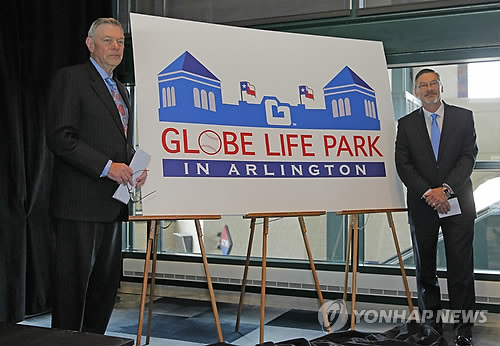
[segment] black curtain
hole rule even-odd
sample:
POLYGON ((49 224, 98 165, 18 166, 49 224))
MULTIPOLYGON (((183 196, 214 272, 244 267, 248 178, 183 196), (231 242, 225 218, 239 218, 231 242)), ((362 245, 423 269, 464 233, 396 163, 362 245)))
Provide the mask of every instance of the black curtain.
POLYGON ((49 214, 49 196, 52 166, 52 157, 45 143, 45 124, 48 90, 53 73, 61 67, 83 62, 89 55, 84 42, 89 26, 97 17, 112 17, 112 0, 91 0, 79 1, 57 0, 8 0, 0 4, 0 116, 2 127, 0 138, 0 202, 0 322, 15 322, 23 320, 25 316, 50 310, 50 276, 52 259, 53 242, 49 214))

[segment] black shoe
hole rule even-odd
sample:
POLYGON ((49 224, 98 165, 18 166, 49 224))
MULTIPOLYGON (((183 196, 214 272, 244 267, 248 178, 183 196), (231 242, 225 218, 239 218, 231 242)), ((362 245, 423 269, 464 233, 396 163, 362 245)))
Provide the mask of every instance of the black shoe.
POLYGON ((471 346, 473 345, 472 341, 472 337, 468 337, 463 335, 459 335, 455 340, 455 345, 458 346, 471 346))

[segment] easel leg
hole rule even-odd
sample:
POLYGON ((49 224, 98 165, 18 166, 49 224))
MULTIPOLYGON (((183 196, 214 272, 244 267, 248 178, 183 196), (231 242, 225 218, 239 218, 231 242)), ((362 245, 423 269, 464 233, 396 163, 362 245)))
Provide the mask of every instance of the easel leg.
MULTIPOLYGON (((305 246, 309 260, 313 276, 321 306, 323 313, 324 322, 329 321, 327 312, 324 306, 324 302, 319 282, 312 255, 308 241, 306 233, 307 231, 305 223, 303 216, 299 216, 299 222, 301 229, 305 246)), ((328 332, 331 333, 330 327, 328 324, 328 332)))
POLYGON ((155 226, 154 227, 155 231, 154 235, 153 258, 152 267, 151 280, 149 305, 148 320, 148 324, 146 340, 146 345, 149 345, 150 341, 151 332, 152 318, 153 304, 154 300, 155 284, 156 273, 158 242, 160 226, 160 222, 161 221, 157 220, 154 222, 155 226))
POLYGON ((267 244, 267 239, 269 223, 269 218, 264 216, 263 235, 262 260, 261 288, 261 300, 260 323, 260 343, 264 343, 264 326, 265 304, 266 282, 266 278, 267 244))
POLYGON ((356 318, 355 313, 356 295, 357 273, 358 251, 358 233, 359 229, 358 228, 359 216, 357 213, 354 217, 353 246, 353 268, 352 287, 352 291, 351 314, 351 330, 355 330, 355 320, 356 318))
POLYGON ((219 341, 223 343, 223 338, 222 331, 220 325, 219 317, 216 303, 213 288, 211 279, 208 267, 208 263, 206 255, 203 241, 202 236, 203 238, 200 222, 198 219, 195 219, 195 226, 197 231, 200 248, 202 255, 203 262, 209 290, 212 306, 213 311, 216 324, 219 341))
POLYGON ((235 331, 239 331, 240 319, 243 307, 243 303, 245 292, 249 266, 254 235, 256 219, 252 217, 250 227, 250 234, 249 239, 246 259, 243 277, 242 282, 241 292, 240 294, 239 305, 236 324, 235 331))
POLYGON ((143 324, 143 316, 144 312, 146 295, 148 278, 152 243, 154 235, 153 225, 152 221, 147 221, 148 236, 146 253, 145 258, 144 273, 142 289, 141 294, 140 308, 138 326, 136 345, 138 346, 141 345, 141 341, 143 324))
POLYGON ((351 258, 352 237, 353 229, 353 220, 354 216, 349 214, 348 219, 348 232, 347 249, 346 258, 345 271, 344 290, 343 299, 346 304, 347 302, 347 293, 348 283, 349 265, 351 258))
POLYGON ((409 288, 406 274, 402 257, 399 245, 399 243, 394 223, 392 215, 392 213, 388 212, 386 213, 389 225, 391 229, 397 253, 404 285, 407 298, 410 311, 412 314, 414 309, 409 288))

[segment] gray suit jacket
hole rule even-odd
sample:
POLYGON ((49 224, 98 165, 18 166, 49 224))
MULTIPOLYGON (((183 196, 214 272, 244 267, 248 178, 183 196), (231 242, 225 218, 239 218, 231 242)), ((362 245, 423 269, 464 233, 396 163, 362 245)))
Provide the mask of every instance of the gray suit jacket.
POLYGON ((47 144, 55 156, 51 196, 51 213, 57 218, 81 221, 108 222, 116 220, 121 214, 126 215, 126 206, 111 197, 117 187, 117 183, 105 177, 100 178, 103 169, 108 161, 129 163, 134 153, 132 145, 133 119, 127 91, 121 83, 117 81, 119 91, 129 110, 128 136, 125 135, 117 108, 104 82, 90 60, 81 65, 64 68, 57 73, 52 83, 49 106, 47 129, 47 144))
POLYGON ((425 122, 424 115, 421 108, 407 115, 399 120, 396 142, 395 159, 397 171, 401 179, 407 188, 407 200, 410 222, 416 224, 438 223, 439 219, 437 213, 422 199, 422 195, 429 189, 438 187, 445 183, 451 186, 458 199, 463 215, 453 217, 457 218, 472 219, 476 217, 472 185, 470 177, 474 167, 478 150, 473 115, 471 111, 463 108, 444 104, 444 109, 445 116, 441 132, 440 146, 437 161, 435 158, 425 122))

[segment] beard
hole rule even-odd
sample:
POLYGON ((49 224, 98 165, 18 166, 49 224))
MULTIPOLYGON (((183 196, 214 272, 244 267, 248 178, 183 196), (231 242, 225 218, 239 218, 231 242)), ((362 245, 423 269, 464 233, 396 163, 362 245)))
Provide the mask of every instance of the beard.
POLYGON ((435 104, 439 102, 440 100, 438 93, 432 92, 426 94, 425 95, 422 100, 423 103, 426 104, 435 104), (428 97, 433 97, 431 98, 428 97))

